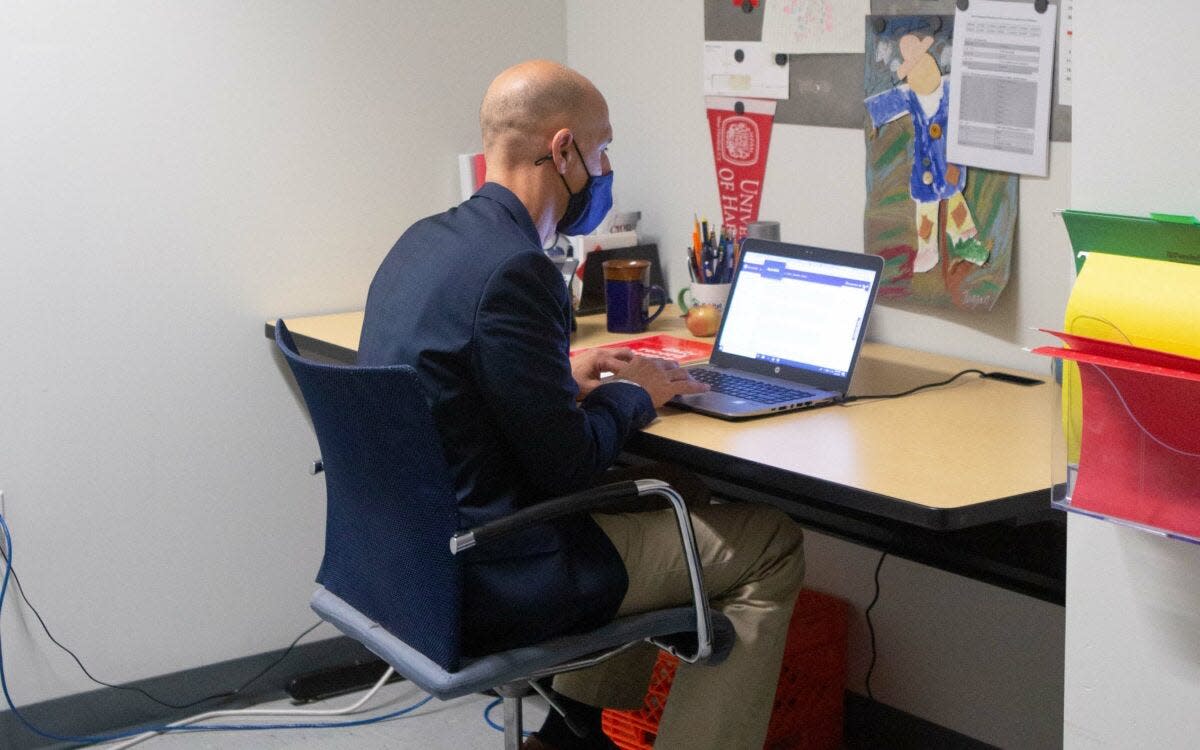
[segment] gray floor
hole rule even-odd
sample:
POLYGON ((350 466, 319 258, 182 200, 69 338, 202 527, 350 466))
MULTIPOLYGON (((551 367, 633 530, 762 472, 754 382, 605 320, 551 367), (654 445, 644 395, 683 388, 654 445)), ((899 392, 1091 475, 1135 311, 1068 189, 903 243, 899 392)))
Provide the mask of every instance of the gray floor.
MULTIPOLYGON (((472 695, 449 702, 431 701, 412 713, 389 721, 354 728, 199 732, 160 736, 134 746, 151 750, 227 750, 273 748, 309 748, 313 749, 374 748, 425 750, 501 750, 504 736, 484 721, 483 710, 494 699, 481 695, 472 695)), ((368 710, 348 717, 320 717, 309 719, 294 717, 236 719, 231 717, 213 721, 220 723, 259 724, 302 721, 322 722, 366 718, 399 710, 423 699, 426 695, 406 681, 386 685, 367 705, 368 710)), ((287 700, 258 705, 254 708, 311 709, 328 709, 353 704, 362 696, 361 692, 303 706, 294 706, 287 700)), ((524 700, 526 730, 539 728, 545 715, 545 703, 534 694, 524 700)), ((502 723, 502 708, 498 706, 490 713, 494 722, 502 723)))

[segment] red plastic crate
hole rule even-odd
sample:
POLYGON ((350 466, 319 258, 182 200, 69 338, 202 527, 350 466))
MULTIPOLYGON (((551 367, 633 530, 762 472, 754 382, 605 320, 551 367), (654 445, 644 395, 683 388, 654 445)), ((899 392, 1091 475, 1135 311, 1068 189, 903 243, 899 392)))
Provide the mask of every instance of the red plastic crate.
POLYGON ((661 650, 652 671, 642 709, 627 711, 605 709, 602 713, 602 729, 621 750, 648 750, 652 748, 679 659, 661 650))
MULTIPOLYGON (((847 602, 822 593, 805 590, 798 597, 790 625, 770 724, 764 750, 835 750, 841 746, 846 668, 847 602)), ((660 653, 652 672, 643 708, 632 711, 603 710, 602 727, 617 746, 625 750, 651 750, 675 672, 677 659, 665 653, 660 653)))

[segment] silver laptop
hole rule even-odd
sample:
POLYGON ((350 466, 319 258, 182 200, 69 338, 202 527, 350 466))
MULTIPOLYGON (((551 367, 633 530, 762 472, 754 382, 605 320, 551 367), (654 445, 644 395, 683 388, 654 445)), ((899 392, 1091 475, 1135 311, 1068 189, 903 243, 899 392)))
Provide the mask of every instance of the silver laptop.
POLYGON ((690 366, 692 376, 712 386, 710 392, 675 397, 671 403, 722 418, 735 419, 789 411, 837 401, 846 396, 884 266, 882 257, 755 239, 744 240, 725 312, 709 363, 690 366))

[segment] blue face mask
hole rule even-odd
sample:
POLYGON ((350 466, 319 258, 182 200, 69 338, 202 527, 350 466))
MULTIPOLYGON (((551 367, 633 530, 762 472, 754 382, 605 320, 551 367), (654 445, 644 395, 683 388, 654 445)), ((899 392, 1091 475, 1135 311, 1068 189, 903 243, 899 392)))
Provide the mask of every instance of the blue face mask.
MULTIPOLYGON (((611 190, 614 173, 610 172, 596 176, 588 173, 588 180, 579 192, 572 192, 563 175, 559 174, 569 195, 568 205, 564 214, 557 224, 556 231, 568 235, 584 235, 590 233, 598 226, 611 208, 613 203, 611 190)), ((576 142, 573 144, 583 164, 583 156, 576 142)))

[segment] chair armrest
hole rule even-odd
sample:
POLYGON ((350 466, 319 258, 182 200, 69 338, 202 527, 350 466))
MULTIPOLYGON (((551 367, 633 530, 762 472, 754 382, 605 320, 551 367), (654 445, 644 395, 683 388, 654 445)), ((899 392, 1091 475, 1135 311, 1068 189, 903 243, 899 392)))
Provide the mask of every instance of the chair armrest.
POLYGON ((697 647, 694 654, 684 654, 671 647, 667 649, 687 662, 704 661, 712 654, 713 626, 703 583, 702 571, 690 516, 684 500, 674 488, 664 481, 653 479, 639 479, 612 483, 540 503, 502 518, 456 534, 450 540, 450 551, 455 555, 476 545, 537 523, 576 513, 601 510, 633 496, 659 495, 669 502, 675 514, 689 575, 696 616, 696 633, 697 647))
POLYGON ((617 500, 624 500, 641 494, 633 479, 603 485, 538 503, 504 517, 456 534, 450 539, 450 548, 453 555, 474 546, 539 523, 578 513, 597 511, 616 504, 617 500))

